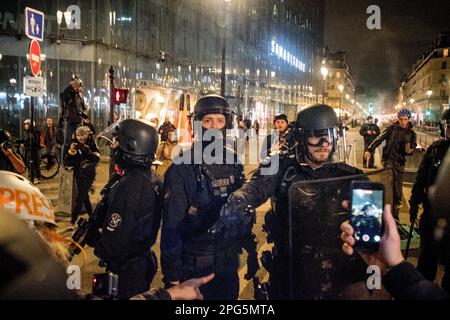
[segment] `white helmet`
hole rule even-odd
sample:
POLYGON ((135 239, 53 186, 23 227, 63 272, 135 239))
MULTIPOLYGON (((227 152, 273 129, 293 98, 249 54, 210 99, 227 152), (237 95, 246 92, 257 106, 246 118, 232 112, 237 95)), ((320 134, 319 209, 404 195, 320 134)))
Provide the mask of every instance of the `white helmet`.
POLYGON ((54 210, 51 203, 41 192, 38 188, 34 186, 25 178, 17 174, 7 171, 0 171, 0 214, 8 212, 15 215, 21 220, 45 222, 56 226, 54 210))

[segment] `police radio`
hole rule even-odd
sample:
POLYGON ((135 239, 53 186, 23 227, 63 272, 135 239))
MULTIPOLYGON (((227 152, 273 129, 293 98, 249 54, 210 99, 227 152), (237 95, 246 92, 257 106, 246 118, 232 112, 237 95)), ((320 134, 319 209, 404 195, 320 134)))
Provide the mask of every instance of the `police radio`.
POLYGON ((92 281, 92 295, 100 298, 106 300, 117 300, 118 296, 118 275, 108 272, 110 273, 106 273, 94 274, 92 281))

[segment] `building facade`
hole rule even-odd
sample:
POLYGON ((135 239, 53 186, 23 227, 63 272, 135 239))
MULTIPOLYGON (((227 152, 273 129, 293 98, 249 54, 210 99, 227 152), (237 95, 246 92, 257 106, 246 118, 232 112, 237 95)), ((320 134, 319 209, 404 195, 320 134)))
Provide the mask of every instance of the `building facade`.
POLYGON ((443 111, 449 107, 450 79, 450 57, 449 53, 450 45, 450 32, 441 33, 432 46, 414 65, 411 72, 402 84, 397 105, 395 106, 397 109, 403 106, 409 106, 417 115, 417 121, 424 124, 430 125, 434 125, 439 121, 443 111))
POLYGON ((104 129, 110 117, 110 84, 108 71, 112 65, 115 72, 114 86, 130 88, 128 104, 116 107, 123 116, 157 116, 162 122, 165 115, 175 119, 182 110, 189 112, 198 96, 208 92, 221 93, 222 65, 225 72, 225 96, 241 115, 266 124, 276 112, 287 112, 293 120, 298 109, 317 100, 317 72, 314 61, 323 44, 324 1, 294 0, 250 0, 246 1, 228 0, 139 0, 121 1, 117 0, 33 1, 20 0, 13 2, 3 1, 0 5, 0 126, 9 128, 16 137, 22 135, 22 121, 29 117, 30 98, 23 94, 23 77, 31 73, 27 54, 30 41, 24 34, 24 8, 28 6, 45 13, 44 40, 41 44, 42 56, 41 75, 44 79, 44 96, 37 99, 35 110, 37 124, 42 126, 46 117, 59 118, 59 96, 74 75, 80 77, 84 83, 84 98, 89 107, 89 113, 98 130, 104 129))
POLYGON ((347 56, 346 52, 339 52, 334 53, 326 52, 321 65, 327 67, 328 73, 323 81, 324 81, 325 94, 324 101, 335 109, 338 115, 345 117, 351 117, 355 112, 355 91, 356 83, 347 63, 347 56))

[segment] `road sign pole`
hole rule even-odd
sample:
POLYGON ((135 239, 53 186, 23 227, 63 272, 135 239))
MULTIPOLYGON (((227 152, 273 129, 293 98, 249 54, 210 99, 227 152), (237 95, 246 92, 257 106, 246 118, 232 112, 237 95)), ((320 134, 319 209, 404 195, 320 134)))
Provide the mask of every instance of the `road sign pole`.
POLYGON ((30 172, 29 174, 31 182, 33 183, 35 178, 39 177, 35 177, 34 166, 35 145, 34 136, 34 97, 30 97, 30 120, 29 145, 28 149, 29 153, 30 172))

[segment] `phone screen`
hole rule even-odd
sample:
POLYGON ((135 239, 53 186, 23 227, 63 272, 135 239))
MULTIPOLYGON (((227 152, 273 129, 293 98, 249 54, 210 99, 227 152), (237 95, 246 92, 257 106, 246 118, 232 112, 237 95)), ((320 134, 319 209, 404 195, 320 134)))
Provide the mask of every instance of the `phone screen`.
POLYGON ((368 186, 360 187, 356 185, 352 190, 352 204, 350 221, 355 231, 354 236, 356 243, 356 247, 362 249, 377 250, 382 234, 382 217, 384 202, 384 191, 382 188, 379 190, 366 188, 368 186))

